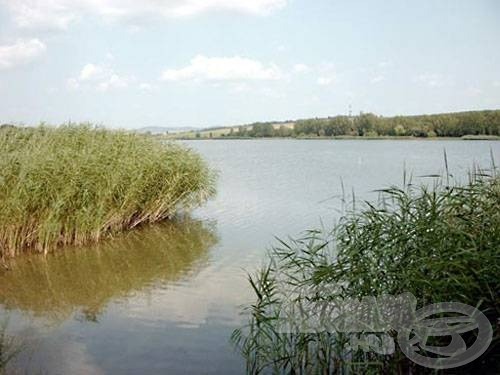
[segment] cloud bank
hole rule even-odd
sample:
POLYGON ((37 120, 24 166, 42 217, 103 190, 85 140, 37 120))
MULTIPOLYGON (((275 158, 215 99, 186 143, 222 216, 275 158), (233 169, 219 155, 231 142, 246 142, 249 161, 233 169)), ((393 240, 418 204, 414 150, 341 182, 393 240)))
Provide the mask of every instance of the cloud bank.
POLYGON ((276 80, 280 79, 282 75, 280 69, 274 64, 265 65, 259 61, 237 56, 231 57, 207 57, 203 55, 198 55, 190 61, 188 66, 178 69, 166 69, 161 76, 162 81, 239 81, 262 80, 276 80))
POLYGON ((7 45, 0 45, 0 70, 4 70, 12 68, 32 62, 40 56, 46 51, 46 47, 44 43, 37 39, 31 39, 27 40, 20 40, 13 44, 7 45))
POLYGON ((12 16, 14 21, 19 27, 30 28, 45 28, 64 29, 84 15, 95 15, 110 20, 128 20, 148 16, 171 18, 187 17, 209 12, 223 11, 263 16, 271 13, 286 6, 288 0, 144 0, 140 1, 136 0, 0 0, 0 4, 5 4, 12 16))

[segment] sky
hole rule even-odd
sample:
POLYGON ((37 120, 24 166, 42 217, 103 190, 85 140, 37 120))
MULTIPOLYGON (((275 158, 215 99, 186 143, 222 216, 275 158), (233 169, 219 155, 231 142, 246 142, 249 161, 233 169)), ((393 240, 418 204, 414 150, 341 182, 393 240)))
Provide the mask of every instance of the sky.
POLYGON ((0 0, 0 123, 20 123, 29 125, 38 123, 91 122, 117 128, 139 128, 149 126, 181 127, 188 126, 202 127, 347 114, 350 106, 355 114, 360 111, 386 115, 434 113, 483 109, 500 109, 500 0, 387 0, 383 1, 293 0, 0 0))

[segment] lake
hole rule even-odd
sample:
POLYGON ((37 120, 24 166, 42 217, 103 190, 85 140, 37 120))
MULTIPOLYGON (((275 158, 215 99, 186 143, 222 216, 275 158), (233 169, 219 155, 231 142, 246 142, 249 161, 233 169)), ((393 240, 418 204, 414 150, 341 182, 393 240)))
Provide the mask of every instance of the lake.
POLYGON ((11 271, 0 271, 0 317, 8 317, 8 333, 15 335, 24 345, 24 351, 11 365, 20 371, 56 374, 119 374, 182 373, 229 374, 245 372, 244 362, 228 342, 231 332, 242 323, 241 306, 253 299, 245 273, 255 271, 265 260, 266 252, 279 237, 295 236, 307 229, 331 225, 339 215, 343 195, 350 201, 353 191, 357 201, 378 199, 376 189, 402 183, 404 172, 416 183, 429 183, 429 174, 441 174, 445 171, 444 153, 446 149, 449 172, 462 181, 473 165, 490 168, 492 153, 498 165, 500 158, 500 141, 418 140, 275 140, 213 140, 184 142, 200 153, 219 174, 217 197, 188 216, 180 216, 174 221, 140 229, 94 246, 64 249, 48 256, 23 256, 13 261, 11 271))

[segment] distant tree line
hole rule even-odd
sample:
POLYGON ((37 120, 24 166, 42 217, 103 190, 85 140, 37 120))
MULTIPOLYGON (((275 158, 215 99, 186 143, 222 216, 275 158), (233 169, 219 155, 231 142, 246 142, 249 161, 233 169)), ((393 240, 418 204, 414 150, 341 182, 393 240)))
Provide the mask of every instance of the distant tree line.
POLYGON ((386 136, 440 137, 459 137, 468 135, 491 136, 500 136, 500 110, 486 110, 484 111, 476 111, 428 115, 384 117, 369 113, 364 113, 354 116, 339 116, 324 118, 303 119, 295 121, 293 127, 269 122, 257 123, 239 127, 236 131, 232 129, 226 136, 241 137, 320 137, 353 136, 369 137, 386 136))

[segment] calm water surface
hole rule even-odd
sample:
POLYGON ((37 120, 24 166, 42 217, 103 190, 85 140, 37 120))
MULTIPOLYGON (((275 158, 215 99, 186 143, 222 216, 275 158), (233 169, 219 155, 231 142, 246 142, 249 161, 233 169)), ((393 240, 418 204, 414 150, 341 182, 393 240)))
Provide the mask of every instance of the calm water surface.
POLYGON ((443 149, 447 153, 450 172, 462 179, 474 163, 487 168, 491 163, 491 152, 500 161, 500 142, 474 141, 370 141, 228 140, 185 142, 201 153, 220 174, 217 198, 187 217, 127 234, 96 246, 62 251, 48 257, 34 256, 18 258, 10 271, 0 273, 0 317, 8 317, 8 332, 18 337, 26 345, 22 354, 10 368, 25 373, 70 374, 239 373, 244 371, 244 363, 228 342, 230 334, 242 321, 240 306, 253 299, 244 272, 254 270, 264 261, 266 250, 273 244, 274 236, 298 235, 302 230, 332 223, 338 213, 343 184, 348 195, 354 190, 358 199, 377 199, 374 189, 402 183, 404 169, 413 175, 413 182, 424 182, 428 180, 419 176, 444 172, 443 149))

